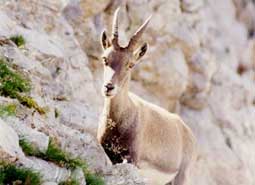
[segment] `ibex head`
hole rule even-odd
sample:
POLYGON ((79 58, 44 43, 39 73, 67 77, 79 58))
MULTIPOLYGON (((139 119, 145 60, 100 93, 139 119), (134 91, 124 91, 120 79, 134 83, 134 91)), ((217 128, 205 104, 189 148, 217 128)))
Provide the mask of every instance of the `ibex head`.
POLYGON ((118 18, 119 8, 115 11, 114 15, 112 29, 112 34, 111 39, 108 39, 105 31, 102 32, 101 37, 101 44, 104 51, 102 57, 104 65, 104 82, 102 91, 104 96, 111 97, 115 96, 118 92, 124 85, 129 79, 131 70, 138 62, 138 61, 146 52, 148 47, 148 43, 145 43, 137 49, 136 46, 138 41, 145 29, 148 24, 151 17, 148 18, 144 23, 134 34, 131 38, 128 45, 125 47, 121 47, 118 42, 118 18))

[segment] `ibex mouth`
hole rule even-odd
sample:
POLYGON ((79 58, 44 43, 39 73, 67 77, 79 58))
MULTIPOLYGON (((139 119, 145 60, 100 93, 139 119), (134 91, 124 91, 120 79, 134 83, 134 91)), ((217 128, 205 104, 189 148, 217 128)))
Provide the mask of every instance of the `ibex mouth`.
POLYGON ((113 97, 113 95, 108 93, 105 93, 105 96, 111 98, 109 97, 113 97))
POLYGON ((113 86, 113 88, 108 88, 104 86, 102 90, 103 95, 106 97, 112 97, 116 94, 116 90, 113 86))
POLYGON ((104 92, 104 96, 107 97, 113 97, 115 94, 111 91, 109 92, 104 92))

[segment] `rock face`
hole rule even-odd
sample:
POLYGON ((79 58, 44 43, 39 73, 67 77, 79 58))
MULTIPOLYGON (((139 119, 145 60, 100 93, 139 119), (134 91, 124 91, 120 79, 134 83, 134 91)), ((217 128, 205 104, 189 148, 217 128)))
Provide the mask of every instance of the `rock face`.
POLYGON ((27 157, 29 158, 24 158, 19 160, 18 163, 27 168, 32 169, 39 172, 42 177, 44 181, 49 182, 55 182, 59 183, 64 181, 68 179, 69 178, 71 174, 70 170, 68 170, 64 168, 59 167, 56 165, 52 163, 47 162, 43 160, 35 158, 36 157, 27 157))
POLYGON ((0 120, 0 147, 1 161, 12 162, 16 160, 17 160, 18 156, 23 154, 22 150, 19 147, 19 139, 17 133, 1 119, 0 120))
MULTIPOLYGON (((100 94, 102 71, 100 56, 101 52, 99 38, 101 31, 105 28, 110 32, 112 13, 117 7, 121 5, 120 42, 124 46, 137 27, 152 13, 152 19, 141 41, 147 41, 150 46, 148 52, 134 72, 132 77, 131 90, 144 98, 169 110, 179 114, 195 133, 198 143, 198 157, 190 181, 190 185, 255 185, 255 168, 255 75, 255 6, 253 0, 224 0, 220 1, 208 0, 189 0, 155 1, 139 0, 71 1, 43 0, 39 2, 34 0, 15 1, 0 1, 0 36, 8 37, 18 34, 25 38, 27 44, 22 48, 0 42, 0 58, 6 58, 18 68, 26 73, 32 82, 31 96, 42 106, 48 107, 48 111, 45 116, 26 108, 22 107, 22 111, 14 118, 6 118, 0 121, 0 147, 1 159, 14 161, 18 158, 22 164, 43 172, 45 184, 54 184, 69 177, 71 172, 63 168, 58 167, 46 161, 41 161, 36 165, 38 159, 25 157, 18 145, 18 137, 24 136, 42 150, 46 148, 50 136, 56 138, 63 149, 72 155, 87 160, 91 169, 103 175, 108 185, 146 184, 132 165, 122 164, 113 167, 96 140, 96 131, 103 100, 100 94), (50 176, 45 172, 45 168, 55 172, 50 176)), ((14 100, 7 98, 0 100, 1 104, 14 100)))

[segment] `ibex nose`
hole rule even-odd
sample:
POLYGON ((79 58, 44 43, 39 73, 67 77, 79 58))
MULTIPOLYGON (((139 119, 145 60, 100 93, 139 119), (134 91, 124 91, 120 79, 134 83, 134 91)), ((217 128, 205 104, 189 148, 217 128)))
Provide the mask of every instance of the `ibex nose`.
POLYGON ((112 83, 109 83, 105 85, 106 88, 108 92, 114 89, 114 87, 112 83))

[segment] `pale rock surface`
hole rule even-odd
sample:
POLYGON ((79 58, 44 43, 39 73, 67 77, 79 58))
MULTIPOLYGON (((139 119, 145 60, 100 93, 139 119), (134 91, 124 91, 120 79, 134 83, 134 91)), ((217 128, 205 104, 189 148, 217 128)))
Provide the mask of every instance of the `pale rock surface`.
POLYGON ((204 3, 204 0, 181 0, 181 7, 183 11, 188 12, 195 12, 199 10, 199 9, 203 7, 204 3))
POLYGON ((0 120, 0 157, 1 155, 0 161, 13 162, 17 160, 19 158, 17 157, 24 154, 19 146, 19 139, 17 133, 6 123, 1 119, 0 120))
POLYGON ((33 146, 39 150, 39 151, 44 152, 47 150, 49 142, 49 136, 48 136, 42 132, 40 132, 26 125, 17 119, 10 118, 6 118, 6 120, 14 129, 18 135, 20 139, 24 139, 25 141, 29 141, 33 146))
POLYGON ((27 158, 22 158, 17 161, 18 164, 22 164, 20 165, 23 166, 27 168, 32 169, 40 173, 41 174, 44 181, 55 182, 59 183, 60 182, 66 181, 71 175, 71 171, 64 168, 59 167, 56 165, 52 163, 33 157, 25 157, 27 158))
POLYGON ((78 168, 74 170, 71 175, 72 178, 77 179, 77 180, 79 183, 79 185, 86 185, 85 177, 84 176, 83 172, 81 168, 78 168))
POLYGON ((134 80, 142 82, 144 88, 148 89, 148 91, 157 96, 161 101, 161 105, 163 105, 170 110, 175 110, 176 106, 178 100, 185 91, 187 86, 188 80, 188 67, 186 63, 184 55, 180 49, 165 49, 161 48, 161 52, 157 52, 157 49, 149 55, 151 62, 144 61, 137 69, 134 74, 133 77, 134 80), (170 92, 169 89, 173 89, 170 92), (165 100, 169 100, 166 102, 165 100))
POLYGON ((113 167, 110 172, 106 172, 105 176, 105 180, 107 184, 111 185, 115 184, 113 185, 145 185, 146 183, 145 179, 140 179, 142 178, 138 175, 137 168, 132 165, 128 164, 118 164, 114 166, 113 167))
MULTIPOLYGON (((254 185, 255 153, 254 145, 255 141, 255 71, 254 0, 224 0, 220 1, 208 0, 174 0, 170 1, 128 0, 123 1, 115 0, 98 1, 74 0, 52 1, 46 0, 38 1, 32 0, 14 1, 0 1, 0 24, 0 35, 7 37, 14 34, 22 34, 27 42, 23 50, 6 44, 0 47, 0 55, 8 58, 28 75, 33 85, 31 96, 41 105, 49 108, 47 115, 43 116, 26 108, 17 118, 24 129, 28 126, 27 134, 35 136, 50 135, 57 139, 62 148, 73 156, 77 156, 87 160, 90 168, 102 174, 109 185, 131 185, 146 184, 144 180, 139 176, 135 167, 129 164, 110 165, 109 160, 96 140, 96 131, 100 113, 102 109, 103 99, 100 94, 102 74, 102 64, 100 60, 101 50, 99 38, 101 32, 105 27, 109 36, 111 29, 111 22, 112 14, 117 7, 121 5, 120 20, 120 45, 125 45, 132 34, 137 28, 150 14, 154 15, 141 41, 147 41, 150 46, 148 52, 134 71, 131 84, 131 90, 142 97, 171 111, 178 112, 194 132, 197 138, 198 156, 191 178, 190 185, 254 185)), ((57 169, 53 174, 60 170, 59 174, 63 179, 71 175, 68 171, 57 169)), ((4 119, 9 125, 7 131, 11 125, 19 134, 25 131, 9 124, 12 120, 4 119)), ((49 182, 60 182, 55 178, 46 176, 49 182)), ((50 165, 50 169, 54 169, 51 164, 43 160, 43 166, 50 165)), ((24 164, 31 164, 31 159, 26 159, 24 164)), ((36 166, 32 168, 44 172, 36 166)), ((40 147, 47 146, 41 142, 40 147)))
POLYGON ((42 185, 59 185, 57 183, 53 182, 46 182, 42 183, 42 185))
POLYGON ((103 151, 102 147, 97 143, 95 136, 94 136, 88 132, 84 131, 81 132, 79 131, 63 125, 59 125, 55 130, 57 137, 61 143, 62 148, 63 148, 75 157, 78 157, 82 159, 85 159, 90 167, 94 170, 98 172, 102 172, 109 168, 111 164, 103 151))

